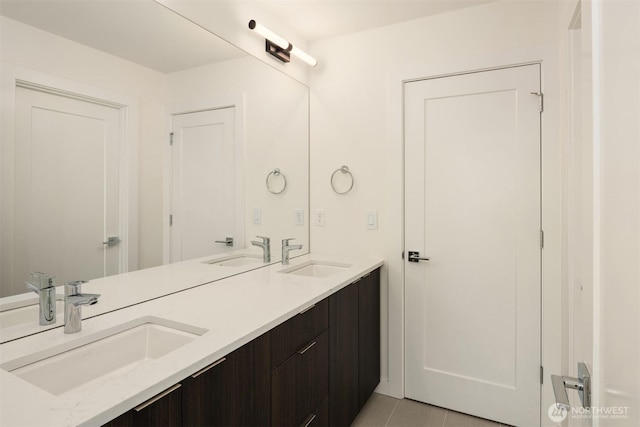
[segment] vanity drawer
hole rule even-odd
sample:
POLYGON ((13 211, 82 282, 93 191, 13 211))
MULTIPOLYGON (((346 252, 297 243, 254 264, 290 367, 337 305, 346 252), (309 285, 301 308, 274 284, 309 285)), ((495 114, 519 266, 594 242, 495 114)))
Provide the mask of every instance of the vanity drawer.
POLYGON ((271 383, 271 426, 294 427, 303 426, 308 423, 310 427, 315 422, 319 425, 326 424, 326 415, 321 414, 322 404, 328 398, 328 331, 325 331, 307 343, 277 368, 272 372, 271 383))
POLYGON ((328 328, 328 298, 319 302, 314 306, 307 309, 273 329, 270 333, 271 345, 271 364, 272 368, 277 367, 289 357, 323 331, 328 328))

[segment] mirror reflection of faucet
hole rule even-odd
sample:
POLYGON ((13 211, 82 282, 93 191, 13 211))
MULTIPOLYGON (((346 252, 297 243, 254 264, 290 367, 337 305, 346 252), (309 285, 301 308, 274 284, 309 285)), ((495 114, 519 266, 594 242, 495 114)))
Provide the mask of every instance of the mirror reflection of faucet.
POLYGON ((281 261, 283 265, 288 265, 289 263, 289 256, 290 251, 294 250, 298 250, 302 249, 303 245, 289 245, 289 241, 294 240, 294 238, 290 238, 286 239, 282 239, 282 256, 281 261))
POLYGON ((56 290, 54 284, 54 278, 46 273, 36 272, 32 272, 30 275, 36 280, 33 282, 24 282, 28 289, 39 295, 39 325, 45 325, 54 324, 56 321, 56 290))
POLYGON ((81 285, 88 282, 86 281, 74 281, 65 284, 65 318, 64 333, 67 334, 75 333, 80 331, 82 326, 82 314, 81 309, 83 305, 93 305, 97 303, 100 296, 99 294, 81 294, 81 285))
POLYGON ((262 242, 255 241, 251 241, 251 244, 258 247, 262 248, 263 252, 263 263, 267 263, 271 262, 271 258, 270 237, 256 236, 258 238, 262 239, 262 242))

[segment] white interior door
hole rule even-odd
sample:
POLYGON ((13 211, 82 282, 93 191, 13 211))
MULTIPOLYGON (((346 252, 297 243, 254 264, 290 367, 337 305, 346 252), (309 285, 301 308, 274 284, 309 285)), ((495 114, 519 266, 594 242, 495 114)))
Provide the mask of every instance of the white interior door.
POLYGON ((171 240, 171 262, 186 260, 237 249, 241 241, 236 230, 238 221, 242 223, 242 217, 236 215, 236 178, 235 108, 225 108, 185 114, 174 115, 172 120, 173 136, 173 184, 171 240), (215 241, 224 241, 227 237, 234 238, 234 246, 230 247, 215 241))
POLYGON ((539 97, 532 94, 540 91, 540 70, 538 64, 406 83, 405 88, 405 359, 405 395, 409 398, 512 425, 538 425, 540 421, 541 302, 540 187, 540 124, 539 97), (417 251, 430 261, 408 262, 408 251, 417 251))
POLYGON ((108 236, 119 236, 119 186, 118 168, 121 131, 120 111, 115 108, 83 100, 28 88, 16 87, 16 111, 15 178, 13 237, 13 285, 21 293, 25 291, 23 283, 32 271, 40 271, 55 275, 57 284, 73 280, 98 278, 119 272, 119 246, 109 246, 102 244, 108 236))

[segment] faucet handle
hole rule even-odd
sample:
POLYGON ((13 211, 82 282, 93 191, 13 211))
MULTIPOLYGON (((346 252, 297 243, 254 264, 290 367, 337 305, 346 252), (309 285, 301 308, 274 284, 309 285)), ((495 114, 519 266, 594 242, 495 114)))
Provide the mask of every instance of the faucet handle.
POLYGON ((80 281, 73 281, 65 283, 65 296, 71 296, 76 295, 81 293, 81 285, 88 282, 89 281, 82 280, 78 280, 80 281))
POLYGON ((31 282, 26 282, 29 286, 29 284, 39 289, 43 289, 54 286, 54 277, 45 273, 39 272, 31 272, 29 275, 37 280, 35 283, 31 282))
POLYGON ((264 244, 270 244, 270 239, 269 237, 259 236, 255 236, 258 238, 262 239, 264 244))
POLYGON ((293 240, 295 240, 295 238, 288 238, 286 239, 282 239, 282 245, 284 246, 288 246, 290 241, 293 240))

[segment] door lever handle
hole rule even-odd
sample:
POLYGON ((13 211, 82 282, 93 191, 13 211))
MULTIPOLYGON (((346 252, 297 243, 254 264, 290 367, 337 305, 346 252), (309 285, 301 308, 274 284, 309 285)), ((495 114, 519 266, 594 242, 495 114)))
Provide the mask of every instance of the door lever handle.
POLYGON ((551 375, 552 383, 557 407, 569 410, 570 405, 567 393, 567 389, 574 389, 578 391, 583 407, 587 408, 591 408, 591 375, 586 363, 578 362, 578 378, 569 377, 565 376, 551 375))
POLYGON ((420 253, 417 251, 409 251, 408 254, 408 261, 411 262, 418 262, 422 260, 423 261, 428 261, 431 259, 427 258, 420 257, 420 253))
POLYGON ((234 241, 233 237, 226 237, 224 241, 215 241, 215 243, 222 243, 229 247, 233 247, 234 245, 234 241))

